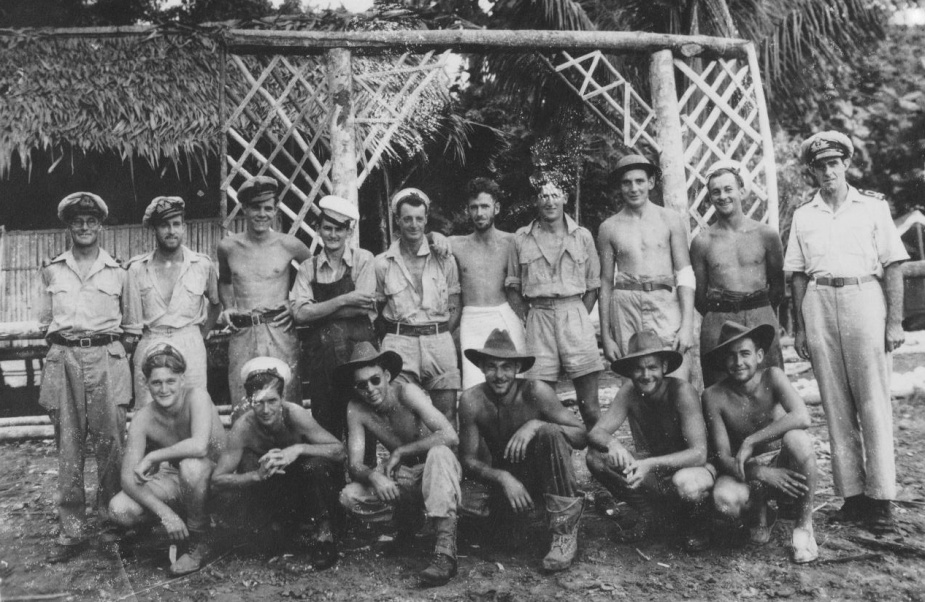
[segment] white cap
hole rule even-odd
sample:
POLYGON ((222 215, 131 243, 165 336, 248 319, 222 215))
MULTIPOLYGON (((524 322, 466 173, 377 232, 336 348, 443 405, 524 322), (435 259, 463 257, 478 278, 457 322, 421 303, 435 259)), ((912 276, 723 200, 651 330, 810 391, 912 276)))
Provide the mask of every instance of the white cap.
POLYGON ((328 195, 321 198, 318 204, 323 214, 328 217, 331 221, 349 228, 353 225, 351 222, 357 222, 360 216, 357 207, 348 200, 338 196, 332 195, 328 195))
POLYGON ((431 202, 428 196, 422 191, 416 188, 405 188, 394 194, 390 202, 390 206, 391 212, 395 215, 397 215, 397 211, 398 203, 402 200, 409 197, 416 197, 422 200, 427 210, 429 210, 431 202))
POLYGON ((284 384, 288 383, 292 376, 291 368, 282 360, 275 358, 263 356, 254 358, 246 362, 241 369, 240 374, 241 382, 246 382, 250 376, 260 373, 272 374, 282 379, 284 384))

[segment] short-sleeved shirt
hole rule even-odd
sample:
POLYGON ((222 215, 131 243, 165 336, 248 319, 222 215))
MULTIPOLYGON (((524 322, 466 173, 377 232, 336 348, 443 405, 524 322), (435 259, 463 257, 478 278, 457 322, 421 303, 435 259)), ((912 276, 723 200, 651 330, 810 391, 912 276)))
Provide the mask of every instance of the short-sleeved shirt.
POLYGON ((68 251, 56 257, 41 270, 43 293, 39 319, 40 324, 48 324, 47 334, 59 333, 63 335, 78 337, 99 334, 120 334, 122 319, 121 299, 126 273, 125 269, 106 251, 100 247, 98 256, 85 277, 79 275, 77 264, 72 252, 68 251))
POLYGON ((505 280, 505 287, 519 289, 525 298, 556 297, 570 297, 600 288, 600 264, 593 237, 587 229, 579 226, 573 219, 566 215, 567 234, 557 257, 553 257, 542 249, 536 236, 536 230, 539 226, 536 220, 516 231, 508 265, 508 274, 505 280))
POLYGON ((151 261, 154 255, 153 251, 133 258, 128 265, 124 294, 124 314, 123 327, 127 333, 140 334, 144 329, 159 328, 179 329, 192 325, 201 325, 207 320, 208 304, 219 304, 216 268, 209 257, 182 246, 183 262, 170 299, 165 298, 156 284, 156 279, 151 261))
POLYGON ((419 324, 445 322, 449 320, 449 296, 461 293, 456 262, 452 254, 442 259, 433 254, 425 238, 417 254, 426 258, 422 274, 422 291, 417 291, 410 273, 402 257, 399 239, 392 243, 388 250, 373 259, 373 269, 362 274, 357 284, 357 290, 375 293, 377 302, 386 304, 382 312, 384 318, 391 321, 412 324, 419 324))
POLYGON ((888 204, 878 195, 862 192, 849 185, 846 201, 834 212, 818 192, 811 201, 794 212, 784 267, 784 271, 805 273, 810 277, 845 277, 882 276, 884 267, 892 263, 910 259, 891 217, 888 204))
MULTIPOLYGON (((315 303, 313 283, 328 284, 336 282, 342 278, 348 266, 351 270, 351 278, 356 286, 364 271, 372 269, 374 257, 372 253, 364 249, 347 247, 344 251, 341 263, 336 270, 331 264, 325 250, 315 257, 305 260, 299 267, 291 295, 293 302, 294 311, 305 305, 315 303), (316 261, 318 266, 317 273, 315 269, 316 261)), ((374 311, 370 315, 371 320, 375 319, 376 315, 374 311)))

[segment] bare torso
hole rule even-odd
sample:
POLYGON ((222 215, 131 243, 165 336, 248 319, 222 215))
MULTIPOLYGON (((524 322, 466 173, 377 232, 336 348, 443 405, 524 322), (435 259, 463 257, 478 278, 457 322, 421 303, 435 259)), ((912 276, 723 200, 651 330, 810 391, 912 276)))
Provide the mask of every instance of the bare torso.
POLYGON ((225 446, 225 432, 218 413, 207 396, 196 400, 191 399, 194 394, 194 389, 184 389, 181 393, 185 398, 180 402, 181 406, 176 413, 170 413, 158 411, 154 402, 148 404, 141 411, 146 413, 146 426, 145 430, 147 451, 169 447, 192 436, 192 403, 207 403, 210 407, 211 423, 208 457, 216 462, 225 446))
MULTIPOLYGON (((731 453, 736 454, 745 438, 768 425, 785 414, 785 410, 776 398, 770 377, 770 369, 761 370, 760 381, 753 391, 747 392, 727 386, 722 382, 709 388, 706 395, 710 397, 710 402, 717 405, 729 438, 731 453)), ((761 453, 765 450, 758 449, 755 453, 761 453)))
POLYGON ((156 252, 149 264, 152 268, 155 285, 163 298, 169 301, 172 297, 173 291, 176 283, 179 277, 182 266, 182 255, 179 261, 164 261, 156 252))
POLYGON ((765 243, 764 230, 769 227, 747 218, 740 229, 723 228, 716 224, 698 234, 700 248, 707 271, 707 286, 732 291, 749 293, 766 288, 768 284, 766 264, 768 253, 765 243))
POLYGON ((308 252, 304 245, 292 236, 273 232, 263 241, 255 241, 249 238, 246 233, 237 234, 224 238, 220 244, 226 258, 234 293, 236 309, 243 311, 271 309, 277 308, 287 303, 290 284, 290 270, 293 259, 300 262, 307 258, 308 252), (305 248, 304 254, 300 251, 305 248))
POLYGON ((513 240, 513 234, 492 229, 489 236, 480 237, 474 233, 467 236, 456 236, 451 238, 452 250, 458 264, 463 306, 484 307, 492 307, 504 304, 506 300, 504 281, 507 274, 508 253, 513 240))
POLYGON ((667 377, 665 389, 660 396, 644 398, 635 389, 631 383, 626 384, 628 394, 627 417, 638 452, 642 452, 655 456, 671 454, 688 448, 688 443, 684 438, 682 417, 675 400, 678 394, 681 381, 672 377, 667 377))
POLYGON ((480 436, 484 438, 495 461, 503 457, 503 452, 508 442, 521 426, 530 420, 542 418, 541 413, 536 405, 529 401, 529 387, 534 386, 530 380, 517 379, 514 385, 517 389, 510 400, 502 403, 490 399, 490 393, 486 393, 488 385, 484 383, 478 386, 477 390, 472 391, 472 401, 477 405, 475 422, 478 428, 480 436))
POLYGON ((609 246, 600 252, 612 252, 614 260, 614 273, 639 277, 658 278, 672 278, 675 270, 671 247, 671 223, 677 219, 674 213, 649 202, 641 213, 632 213, 625 208, 601 224, 602 242, 609 246))
POLYGON ((390 452, 403 445, 422 439, 432 433, 418 415, 401 402, 404 391, 404 384, 393 382, 390 386, 390 394, 395 402, 377 412, 362 404, 356 404, 361 408, 363 425, 365 429, 372 433, 390 452))

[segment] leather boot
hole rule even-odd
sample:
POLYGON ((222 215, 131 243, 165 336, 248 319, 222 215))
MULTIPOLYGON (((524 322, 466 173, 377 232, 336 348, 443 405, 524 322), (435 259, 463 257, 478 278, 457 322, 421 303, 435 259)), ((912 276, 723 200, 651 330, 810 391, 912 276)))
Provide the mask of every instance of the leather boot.
POLYGON ((655 512, 651 501, 645 492, 628 488, 618 494, 619 499, 625 503, 638 514, 637 519, 632 529, 625 529, 615 534, 614 539, 619 543, 635 543, 644 540, 648 535, 655 520, 655 512))
POLYGON ((543 560, 543 568, 549 572, 565 570, 570 567, 577 553, 579 521, 583 511, 584 501, 583 497, 576 498, 545 494, 546 509, 549 528, 552 534, 552 542, 549 552, 543 560))

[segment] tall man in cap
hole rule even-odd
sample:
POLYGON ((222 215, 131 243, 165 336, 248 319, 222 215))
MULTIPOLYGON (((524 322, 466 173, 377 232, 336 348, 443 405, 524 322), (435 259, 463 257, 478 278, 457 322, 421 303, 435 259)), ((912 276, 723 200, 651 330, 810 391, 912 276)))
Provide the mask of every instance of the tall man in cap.
POLYGON ((589 429, 598 420, 600 413, 598 398, 598 379, 602 368, 599 355, 595 330, 589 314, 595 304, 600 286, 600 268, 593 238, 587 229, 581 227, 563 211, 567 198, 560 173, 547 172, 535 179, 537 219, 516 231, 504 285, 515 309, 526 303, 529 307, 526 319, 526 349, 537 359, 527 377, 542 380, 554 388, 562 367, 573 382, 582 419, 589 429))
POLYGON ((844 522, 863 521, 875 532, 893 529, 891 501, 896 495, 896 486, 890 387, 891 353, 905 341, 901 323, 903 315, 903 277, 900 264, 909 258, 891 218, 889 206, 881 195, 851 187, 845 178, 853 151, 852 142, 842 133, 827 130, 804 141, 800 153, 821 187, 811 201, 795 210, 783 269, 793 273, 794 343, 798 355, 811 361, 818 380, 831 441, 835 491, 846 499, 843 508, 832 518, 844 522))
MULTIPOLYGON (((751 179, 746 166, 734 161, 723 160, 714 164, 706 173, 708 196, 715 210, 716 222, 696 235, 689 250, 696 279, 695 307, 703 316, 700 338, 700 347, 704 386, 708 387, 725 376, 725 370, 703 361, 704 356, 717 345, 721 327, 725 321, 732 320, 745 325, 770 324, 777 328, 776 309, 784 296, 783 251, 780 238, 775 229, 745 216, 742 205, 750 191, 751 179)), ((773 365, 782 368, 783 360, 779 343, 779 336, 775 336, 764 357, 762 368, 773 365)))
POLYGON ((332 383, 333 373, 336 367, 348 361, 356 343, 366 341, 378 345, 371 320, 376 317, 375 294, 356 290, 355 284, 362 273, 372 269, 373 254, 368 251, 350 246, 349 241, 359 219, 357 207, 345 199, 334 196, 324 196, 319 203, 321 213, 317 228, 323 243, 323 250, 319 254, 301 264, 293 289, 293 312, 296 322, 310 326, 306 347, 310 398, 312 414, 321 426, 340 440, 344 439, 346 423, 346 410, 350 395, 349 389, 335 388, 332 383))
POLYGON ((304 539, 303 531, 314 521, 315 527, 311 564, 318 570, 329 568, 337 562, 338 556, 331 526, 331 518, 336 508, 335 475, 340 472, 345 455, 343 444, 320 426, 305 408, 283 399, 286 384, 293 376, 288 364, 277 358, 257 357, 244 364, 240 374, 247 396, 248 409, 233 425, 228 438, 228 444, 212 475, 212 490, 216 495, 220 513, 228 524, 251 525, 263 530, 267 522, 273 522, 279 533, 304 539))
POLYGON ((119 474, 126 414, 125 407, 131 402, 131 374, 125 350, 120 340, 122 317, 121 300, 126 271, 99 244, 99 235, 109 210, 100 197, 92 193, 78 192, 67 196, 58 205, 58 218, 66 224, 72 247, 42 267, 39 322, 45 327, 50 348, 45 359, 39 403, 50 412, 56 428, 56 442, 59 455, 57 505, 61 531, 47 559, 52 563, 66 561, 78 554, 87 545, 84 480, 85 445, 88 433, 95 439, 98 482, 96 498, 98 520, 106 522, 109 501, 119 490, 119 474))
MULTIPOLYGON (((501 326, 508 331, 517 346, 524 348, 526 343, 523 323, 519 315, 524 313, 522 307, 516 312, 509 304, 504 284, 508 268, 507 258, 513 243, 513 234, 497 230, 494 223, 500 209, 500 189, 495 181, 485 178, 475 178, 468 183, 466 211, 474 229, 468 236, 456 236, 449 238, 453 253, 458 264, 462 295, 462 310, 459 333, 461 349, 472 348, 482 343, 495 327, 501 326)), ((462 370, 462 389, 467 389, 485 381, 480 369, 467 359, 463 357, 462 370)))
MULTIPOLYGON (((245 232, 225 237, 218 245, 217 254, 219 265, 219 293, 224 309, 221 318, 234 332, 229 343, 229 387, 232 405, 240 405, 245 396, 243 384, 239 377, 243 365, 255 356, 266 356, 282 358, 293 372, 297 373, 299 358, 299 341, 294 327, 289 300, 291 262, 300 264, 311 257, 309 249, 295 237, 274 231, 272 226, 278 212, 277 181, 267 176, 258 176, 247 181, 237 192, 246 226, 245 232)), ((284 399, 301 404, 300 379, 288 379, 284 399)))
POLYGON ((588 435, 589 450, 586 459, 589 470, 617 499, 627 502, 639 515, 634 527, 617 535, 618 541, 625 543, 640 541, 647 536, 655 518, 654 503, 658 501, 680 501, 684 534, 683 548, 692 552, 704 549, 709 542, 709 516, 706 501, 715 479, 715 469, 707 462, 707 434, 697 392, 688 381, 668 375, 679 369, 684 358, 677 350, 667 348, 661 336, 653 330, 643 330, 631 336, 626 355, 612 363, 612 370, 628 380, 617 393, 606 414, 588 435), (636 453, 630 451, 612 435, 628 419, 636 453))
POLYGON ((780 367, 759 368, 777 333, 774 325, 760 324, 751 328, 728 320, 722 327, 717 346, 706 354, 704 362, 716 368, 722 366, 727 373, 727 378, 706 389, 702 396, 716 464, 720 474, 712 493, 717 510, 728 517, 737 518, 747 511, 751 514, 750 536, 753 542, 763 544, 769 541, 774 520, 767 505, 767 496, 775 492, 784 500, 796 503, 798 515, 791 541, 792 560, 797 563, 811 562, 819 556, 812 524, 813 503, 817 475, 812 437, 806 430, 811 424, 810 416, 803 401, 780 367))
POLYGON ((602 285, 599 305, 601 332, 605 358, 612 362, 627 353, 630 337, 642 330, 654 330, 664 343, 681 353, 684 361, 675 374, 677 378, 688 379, 690 374, 688 350, 693 344, 695 279, 690 263, 687 239, 688 229, 682 218, 672 211, 654 204, 649 197, 659 170, 642 155, 628 155, 618 162, 614 174, 619 184, 624 205, 620 211, 600 224, 598 238, 602 285))
POLYGON ((157 521, 163 525, 171 541, 187 543, 187 550, 170 567, 171 575, 182 575, 199 570, 210 549, 207 535, 211 524, 206 509, 210 478, 215 465, 226 444, 226 434, 217 410, 204 386, 189 387, 185 379, 187 364, 180 351, 168 343, 162 342, 150 347, 139 366, 153 402, 136 412, 131 422, 121 474, 122 491, 111 500, 109 507, 112 520, 126 528, 157 521), (185 515, 185 521, 178 513, 185 515))
POLYGON ((156 197, 147 207, 142 224, 155 232, 156 250, 132 258, 129 263, 124 293, 123 330, 133 337, 142 336, 134 354, 135 406, 140 409, 152 399, 141 367, 148 349, 161 342, 169 342, 185 357, 186 367, 184 381, 188 387, 207 389, 207 359, 204 339, 211 330, 220 312, 216 269, 209 256, 193 251, 184 245, 186 230, 184 201, 178 197, 156 197))
MULTIPOLYGON (((486 381, 466 390, 460 399, 460 456, 467 473, 475 482, 467 482, 467 493, 488 487, 489 507, 500 501, 516 514, 532 510, 542 497, 552 537, 551 548, 543 560, 543 568, 548 571, 560 571, 570 567, 577 553, 579 521, 583 510, 584 498, 578 486, 572 461, 572 448, 583 448, 586 443, 586 431, 579 418, 562 405, 553 388, 541 380, 516 378, 517 374, 527 371, 534 365, 535 358, 519 352, 506 331, 497 329, 491 332, 483 347, 463 350, 468 359, 480 367, 486 381), (489 463, 480 456, 480 443, 484 440, 491 455, 489 463)), ((470 513, 485 516, 485 508, 472 508, 470 513)), ((466 495, 462 503, 469 508, 466 495)))
POLYGON ((365 293, 374 293, 384 319, 386 334, 382 341, 382 349, 394 351, 403 358, 403 373, 397 376, 403 381, 419 383, 430 395, 434 405, 455 425, 456 395, 461 383, 457 351, 451 333, 458 326, 460 289, 457 266, 454 258, 434 253, 425 235, 430 206, 430 198, 417 188, 407 188, 396 193, 391 200, 391 210, 401 235, 385 252, 375 257, 372 269, 361 275, 356 288, 365 293))
POLYGON ((353 389, 354 397, 348 408, 348 469, 353 482, 341 491, 340 502, 347 510, 362 520, 373 521, 395 519, 398 524, 397 548, 407 547, 413 538, 415 521, 423 504, 427 517, 433 521, 436 534, 436 542, 431 564, 419 574, 424 585, 445 585, 457 572, 456 543, 457 509, 460 499, 461 467, 452 450, 459 442, 456 432, 444 414, 436 409, 417 385, 395 379, 402 369, 402 357, 389 349, 379 354, 369 342, 356 344, 351 359, 335 370, 336 386, 353 389), (391 453, 382 470, 365 463, 367 441, 370 434, 391 453))

